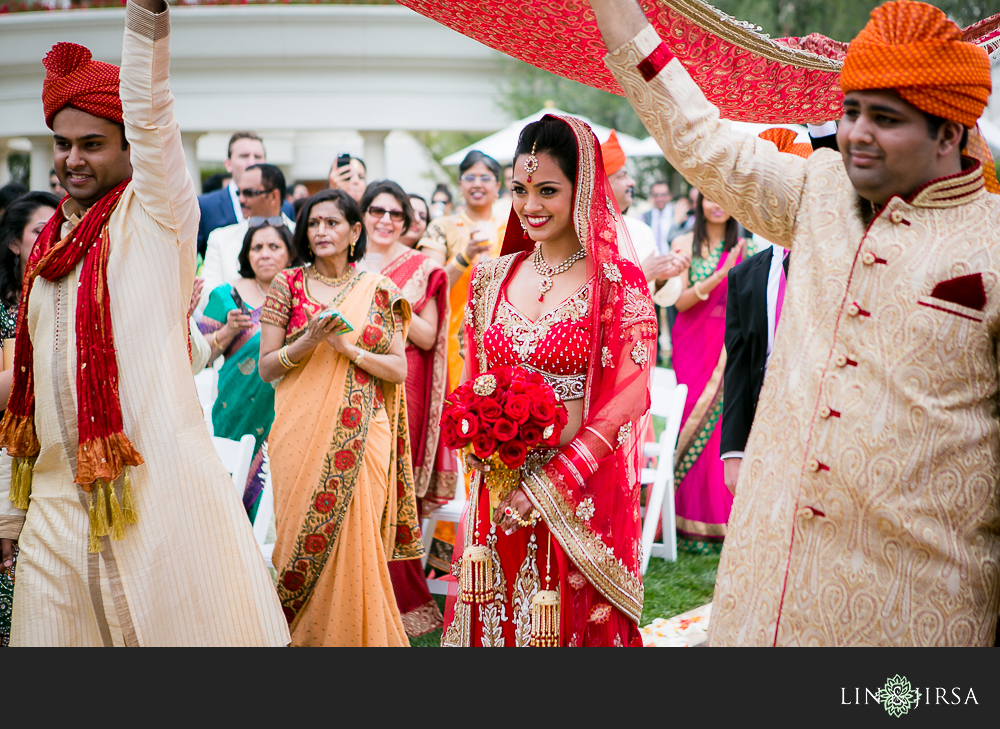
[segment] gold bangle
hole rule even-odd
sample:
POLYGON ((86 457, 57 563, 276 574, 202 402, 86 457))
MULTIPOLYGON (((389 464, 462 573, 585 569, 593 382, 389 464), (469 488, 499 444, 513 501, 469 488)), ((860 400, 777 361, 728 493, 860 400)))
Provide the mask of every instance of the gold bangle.
POLYGON ((700 291, 699 287, 700 281, 695 283, 692 288, 694 292, 699 299, 703 301, 707 300, 710 296, 708 294, 704 294, 700 291))
POLYGON ((455 268, 462 272, 466 271, 469 267, 468 263, 463 264, 459 262, 459 254, 455 254, 449 262, 455 268))
POLYGON ((286 345, 278 350, 279 363, 287 370, 294 369, 298 364, 291 361, 287 354, 287 351, 290 345, 286 345))
POLYGON ((217 349, 221 352, 225 349, 217 340, 217 335, 219 330, 215 330, 212 335, 212 343, 215 347, 217 349))
POLYGON ((360 367, 366 353, 366 350, 361 349, 358 354, 353 360, 356 367, 360 367))

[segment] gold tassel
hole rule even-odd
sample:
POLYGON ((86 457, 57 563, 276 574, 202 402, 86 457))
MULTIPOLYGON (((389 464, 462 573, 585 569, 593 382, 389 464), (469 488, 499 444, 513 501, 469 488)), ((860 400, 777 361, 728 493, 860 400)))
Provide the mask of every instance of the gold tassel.
POLYGON ((137 510, 134 504, 130 476, 127 466, 124 470, 124 474, 122 500, 122 510, 126 524, 137 524, 137 510))
POLYGON ((469 547, 463 552, 461 570, 461 594, 463 602, 469 604, 475 603, 482 604, 493 600, 493 585, 494 581, 492 559, 487 547, 479 545, 474 545, 469 547))
MULTIPOLYGON (((107 503, 102 480, 97 480, 96 507, 96 536, 101 537, 108 536, 110 532, 108 520, 107 503)), ((92 525, 95 520, 92 516, 92 525)))
POLYGON ((125 537, 125 523, 123 513, 118 501, 113 482, 109 482, 109 499, 111 510, 111 539, 114 541, 122 541, 125 537))
POLYGON ((102 546, 97 534, 97 522, 94 499, 94 493, 88 494, 89 504, 89 516, 90 536, 89 553, 100 553, 102 550, 102 546))
POLYGON ((551 590, 543 590, 536 593, 532 600, 531 609, 531 633, 530 644, 534 647, 558 647, 560 637, 560 601, 558 592, 551 590))
POLYGON ((29 507, 34 459, 24 458, 16 458, 13 467, 10 493, 8 497, 16 509, 25 510, 29 507))

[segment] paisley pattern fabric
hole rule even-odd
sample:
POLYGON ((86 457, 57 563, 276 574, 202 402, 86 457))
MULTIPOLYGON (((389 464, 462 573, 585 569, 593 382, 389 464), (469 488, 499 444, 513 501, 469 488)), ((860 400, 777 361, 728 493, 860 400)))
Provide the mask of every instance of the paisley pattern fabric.
POLYGON ((819 149, 807 160, 779 152, 762 140, 733 132, 675 59, 648 82, 637 67, 661 45, 655 29, 648 27, 606 59, 643 121, 665 151, 668 161, 699 189, 760 235, 795 251, 780 323, 740 476, 717 579, 709 641, 713 645, 993 645, 1000 606, 1000 488, 1000 425, 998 421, 998 356, 1000 320, 1000 198, 986 193, 979 164, 967 159, 963 173, 927 184, 906 199, 894 197, 879 211, 865 210, 836 152, 819 149))

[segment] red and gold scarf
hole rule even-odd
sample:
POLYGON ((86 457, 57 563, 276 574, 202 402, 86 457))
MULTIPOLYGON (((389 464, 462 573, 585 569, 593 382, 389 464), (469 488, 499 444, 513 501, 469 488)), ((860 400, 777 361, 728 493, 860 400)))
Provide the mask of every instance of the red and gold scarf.
POLYGON ((127 466, 138 466, 144 461, 124 433, 118 386, 118 373, 113 335, 107 276, 109 249, 108 222, 130 179, 119 184, 90 209, 69 236, 59 239, 65 218, 61 205, 41 232, 27 264, 22 290, 15 337, 14 375, 9 403, 0 428, 0 442, 15 459, 10 499, 18 509, 28 508, 33 465, 41 449, 34 425, 35 399, 33 372, 33 350, 27 323, 27 309, 33 282, 39 277, 54 282, 68 275, 83 260, 76 310, 78 447, 76 481, 90 496, 90 552, 100 552, 100 537, 109 536, 116 541, 124 538, 124 523, 137 523, 127 466), (120 505, 114 483, 124 475, 120 505))

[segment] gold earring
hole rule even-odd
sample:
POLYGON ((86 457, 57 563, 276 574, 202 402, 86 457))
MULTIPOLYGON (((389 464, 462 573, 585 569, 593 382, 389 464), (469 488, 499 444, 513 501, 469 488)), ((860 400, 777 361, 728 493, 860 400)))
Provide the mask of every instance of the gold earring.
POLYGON ((356 241, 352 240, 349 246, 349 257, 353 257, 354 255, 355 242, 356 241))

